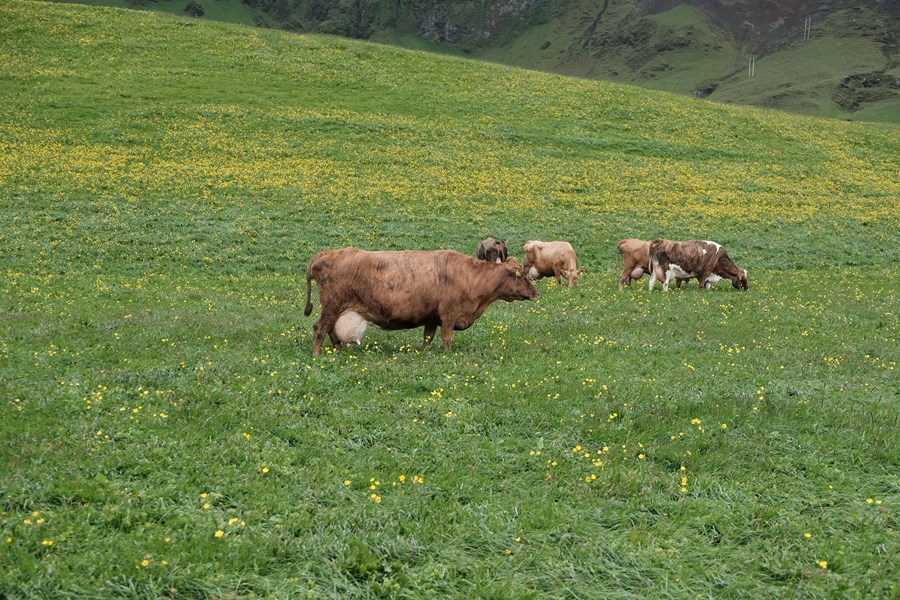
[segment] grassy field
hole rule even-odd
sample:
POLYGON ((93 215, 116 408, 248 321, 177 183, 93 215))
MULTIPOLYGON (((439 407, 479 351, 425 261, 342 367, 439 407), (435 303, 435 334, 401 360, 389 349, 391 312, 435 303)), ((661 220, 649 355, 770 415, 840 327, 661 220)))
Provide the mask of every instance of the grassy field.
POLYGON ((0 5, 0 539, 0 598, 314 597, 649 598, 898 597, 900 576, 897 510, 900 494, 900 407, 898 401, 900 130, 895 126, 817 120, 355 42, 96 7, 6 0, 0 5), (505 238, 516 256, 527 239, 570 239, 586 272, 574 290, 541 280, 539 300, 495 305, 445 353, 438 344, 420 352, 421 331, 368 330, 364 346, 311 359, 311 318, 302 317, 306 263, 319 249, 349 245, 368 249, 453 248, 470 254, 487 234, 505 238), (749 273, 750 289, 617 290, 615 243, 628 236, 714 239, 749 273))
MULTIPOLYGON (((246 25, 254 25, 254 20, 269 26, 277 25, 273 19, 260 9, 252 7, 240 0, 214 0, 208 1, 198 0, 204 12, 202 16, 203 20, 221 21, 246 25)), ((112 6, 134 10, 156 11, 177 16, 186 16, 185 8, 191 0, 59 0, 63 1, 74 1, 80 4, 95 6, 112 6)))

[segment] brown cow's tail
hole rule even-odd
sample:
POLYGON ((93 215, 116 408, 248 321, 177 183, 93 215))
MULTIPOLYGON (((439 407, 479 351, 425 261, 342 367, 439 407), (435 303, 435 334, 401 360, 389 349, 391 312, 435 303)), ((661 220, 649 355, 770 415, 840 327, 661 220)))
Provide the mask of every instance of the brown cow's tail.
POLYGON ((313 307, 311 299, 311 282, 313 278, 312 271, 312 263, 310 263, 307 273, 307 284, 306 301, 306 305, 304 311, 304 316, 310 316, 312 311, 313 307))
POLYGON ((616 247, 618 258, 614 260, 614 273, 620 273, 623 268, 624 270, 624 259, 622 246, 621 241, 616 247), (618 267, 621 263, 621 268, 618 267))

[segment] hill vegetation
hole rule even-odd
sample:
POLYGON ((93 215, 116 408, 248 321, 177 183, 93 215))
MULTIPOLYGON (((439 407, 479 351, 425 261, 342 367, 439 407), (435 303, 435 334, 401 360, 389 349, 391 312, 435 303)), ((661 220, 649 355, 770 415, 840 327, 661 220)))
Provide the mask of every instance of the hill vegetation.
MULTIPOLYGON (((859 0, 837 3, 821 0, 766 0, 755 2, 733 2, 729 0, 629 0, 599 3, 586 0, 494 0, 482 3, 424 0, 343 0, 338 2, 315 0, 191 0, 189 14, 304 32, 327 33, 440 52, 581 77, 621 82, 729 103, 749 104, 820 116, 900 123, 900 5, 889 0, 859 0)), ((183 14, 189 10, 185 0, 80 0, 88 3, 153 9, 183 14)))
POLYGON ((897 381, 900 140, 897 126, 816 119, 337 38, 100 7, 7 0, 0 9, 0 401, 0 597, 607 597, 888 597, 897 596, 900 411, 897 381), (306 264, 316 250, 347 245, 368 249, 449 248, 471 254, 486 235, 503 237, 517 256, 526 239, 569 239, 587 271, 572 290, 545 279, 535 302, 499 303, 454 338, 453 351, 418 350, 422 331, 367 331, 364 345, 311 358, 311 318, 303 318, 306 264), (615 245, 621 237, 716 239, 749 274, 751 290, 618 291, 615 245))

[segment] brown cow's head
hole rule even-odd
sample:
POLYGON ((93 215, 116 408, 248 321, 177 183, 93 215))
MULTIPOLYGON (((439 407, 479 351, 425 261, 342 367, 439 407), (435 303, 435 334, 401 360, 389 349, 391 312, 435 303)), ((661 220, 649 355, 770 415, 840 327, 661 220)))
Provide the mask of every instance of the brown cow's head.
POLYGON ((747 270, 740 270, 737 277, 732 280, 733 287, 739 290, 748 290, 747 270))
POLYGON ((508 302, 519 300, 528 300, 538 298, 538 293, 530 279, 526 277, 522 266, 516 259, 511 257, 506 262, 502 263, 501 267, 506 272, 507 276, 499 288, 499 298, 508 302))
POLYGON ((563 270, 562 275, 567 279, 568 283, 568 287, 571 288, 577 283, 578 277, 586 271, 583 269, 572 269, 570 270, 563 270))

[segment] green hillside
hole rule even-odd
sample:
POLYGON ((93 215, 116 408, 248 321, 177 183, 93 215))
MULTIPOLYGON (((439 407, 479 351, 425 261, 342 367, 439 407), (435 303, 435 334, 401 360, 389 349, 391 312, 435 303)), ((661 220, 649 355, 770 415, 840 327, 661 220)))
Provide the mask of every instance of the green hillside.
POLYGON ((334 34, 569 75, 625 83, 728 103, 747 104, 818 116, 900 123, 900 12, 891 0, 855 1, 836 4, 820 0, 763 0, 751 3, 736 3, 725 0, 635 1, 553 0, 537 3, 526 0, 504 0, 475 4, 461 1, 361 0, 330 2, 319 0, 212 0, 78 0, 83 2, 185 14, 188 4, 202 12, 202 19, 221 20, 306 32, 334 34), (755 61, 752 77, 749 67, 751 56, 755 61))
POLYGON ((811 118, 344 39, 101 7, 9 0, 0 3, 0 518, 0 598, 589 597, 615 598, 892 597, 899 593, 900 407, 898 400, 900 129, 893 125, 811 118), (573 290, 542 279, 537 301, 495 304, 445 352, 439 343, 420 351, 422 331, 368 331, 363 345, 311 358, 312 317, 304 317, 306 263, 320 249, 350 245, 365 249, 455 249, 471 255, 486 235, 503 237, 516 257, 528 239, 569 239, 586 271, 573 290), (619 290, 616 242, 625 237, 717 240, 750 276, 747 293, 720 283, 712 290, 619 290))

